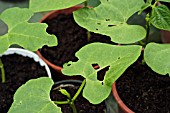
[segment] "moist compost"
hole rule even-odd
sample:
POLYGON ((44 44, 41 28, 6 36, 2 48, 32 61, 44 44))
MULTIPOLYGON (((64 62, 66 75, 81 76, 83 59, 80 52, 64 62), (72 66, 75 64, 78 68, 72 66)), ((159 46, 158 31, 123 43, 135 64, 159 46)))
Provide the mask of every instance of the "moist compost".
MULTIPOLYGON (((75 102, 75 107, 76 105, 77 111, 79 113, 106 113, 106 107, 104 102, 101 103, 96 105, 91 104, 88 100, 83 97, 81 93, 77 98, 75 102)), ((56 90, 51 90, 50 97, 51 95, 51 100, 56 101, 56 100, 59 101, 66 101, 67 99, 67 97, 61 94, 60 91, 56 90)), ((70 86, 62 88, 62 89, 66 89, 69 93, 71 96, 72 97, 74 96, 77 91, 79 87, 78 85, 73 85, 75 86, 70 86)), ((70 106, 68 104, 66 105, 59 105, 57 106, 61 107, 62 113, 73 113, 73 112, 70 106)), ((56 87, 55 85, 54 89, 56 87)))
MULTIPOLYGON (((130 109, 136 113, 170 113, 170 78, 167 74, 166 76, 160 75, 152 71, 146 64, 144 65, 143 65, 141 60, 139 60, 136 62, 126 70, 124 74, 116 81, 116 87, 118 91, 118 93, 120 97, 123 101, 130 109)), ((162 68, 164 67, 159 67, 162 68)))
POLYGON ((103 35, 92 33, 90 39, 88 38, 87 34, 87 30, 86 30, 78 25, 77 24, 74 20, 72 14, 68 15, 63 14, 59 14, 59 15, 51 19, 47 19, 42 23, 47 23, 48 25, 47 31, 49 34, 53 34, 57 37, 58 41, 58 45, 53 47, 49 47, 45 46, 40 51, 43 56, 47 59, 54 64, 62 67, 64 63, 68 62, 69 61, 75 61, 79 60, 75 57, 75 54, 80 48, 89 43, 96 42, 108 43, 112 44, 114 43, 110 41, 110 37, 105 36, 103 35))
MULTIPOLYGON (((7 112, 12 104, 13 100, 13 96, 15 92, 21 85, 25 83, 30 79, 38 78, 39 77, 43 76, 47 76, 47 71, 46 73, 45 67, 42 67, 36 62, 32 59, 28 57, 24 57, 20 55, 14 54, 11 55, 3 56, 1 58, 4 65, 6 76, 6 81, 7 82, 3 83, 0 82, 0 113, 7 113, 7 112)), ((0 80, 1 82, 1 73, 0 75, 0 80)))

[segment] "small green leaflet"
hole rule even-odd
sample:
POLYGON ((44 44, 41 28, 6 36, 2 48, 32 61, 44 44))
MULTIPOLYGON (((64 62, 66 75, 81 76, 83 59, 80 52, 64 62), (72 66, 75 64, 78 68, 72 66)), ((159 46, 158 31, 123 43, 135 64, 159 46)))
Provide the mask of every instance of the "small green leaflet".
POLYGON ((57 38, 53 35, 49 35, 46 31, 47 25, 43 23, 29 23, 27 22, 31 17, 33 14, 33 12, 28 9, 24 8, 23 9, 15 7, 6 10, 0 15, 0 19, 6 23, 8 27, 8 33, 2 36, 0 36, 0 43, 1 47, 0 50, 0 54, 1 54, 6 50, 7 50, 9 46, 13 44, 17 44, 25 48, 26 49, 33 51, 35 51, 40 48, 44 45, 53 46, 57 45, 57 38))
POLYGON ((151 22, 153 25, 154 26, 159 29, 165 30, 169 30, 170 32, 170 11, 167 6, 163 5, 162 5, 155 7, 152 12, 151 17, 151 22))
POLYGON ((168 44, 163 44, 149 43, 146 47, 144 53, 144 58, 148 66, 151 67, 152 70, 159 74, 164 75, 169 74, 170 76, 170 45, 168 44))
POLYGON ((71 95, 66 91, 68 90, 62 89, 58 90, 64 95, 68 97, 70 99, 71 99, 71 95))
POLYGON ((135 62, 140 55, 142 47, 137 45, 125 46, 120 46, 107 44, 101 43, 93 43, 85 46, 79 50, 76 54, 76 56, 79 60, 76 62, 70 62, 64 65, 62 72, 64 74, 69 76, 80 75, 86 78, 86 83, 85 87, 83 91, 83 96, 87 99, 93 104, 97 104, 101 102, 109 96, 111 89, 112 85, 123 73, 129 66, 135 62), (97 72, 107 67, 109 67, 109 69, 106 73, 103 81, 99 81, 97 78, 97 72), (98 69, 94 69, 92 65, 94 64, 98 64, 100 68, 98 69))
POLYGON ((9 113, 62 113, 60 107, 57 106, 51 101, 50 96, 49 94, 53 84, 54 84, 52 80, 50 78, 46 77, 41 77, 41 78, 29 80, 26 84, 22 85, 16 92, 14 96, 14 101, 8 112, 9 113))
POLYGON ((29 6, 29 10, 30 9, 35 12, 39 12, 46 11, 56 10, 68 8, 79 4, 87 0, 30 0, 29 6))
POLYGON ((86 7, 81 9, 74 12, 74 18, 77 23, 81 26, 92 32, 93 32, 105 35, 110 36, 112 41, 117 43, 126 44, 133 43, 141 40, 146 37, 146 32, 144 28, 142 26, 134 25, 128 25, 127 22, 128 18, 130 18, 135 12, 139 11, 144 4, 144 1, 142 0, 121 0, 121 2, 118 0, 101 0, 101 4, 97 7, 93 8, 88 8, 86 7))

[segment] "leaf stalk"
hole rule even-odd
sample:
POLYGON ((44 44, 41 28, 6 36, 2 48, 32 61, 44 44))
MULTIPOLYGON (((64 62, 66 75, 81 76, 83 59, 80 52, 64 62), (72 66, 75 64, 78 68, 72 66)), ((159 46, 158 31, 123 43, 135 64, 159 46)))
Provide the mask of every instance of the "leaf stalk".
POLYGON ((81 85, 76 93, 72 99, 73 103, 75 101, 78 96, 81 92, 84 86, 85 86, 86 80, 87 79, 84 79, 81 85))
POLYGON ((87 7, 88 5, 88 0, 87 0, 84 2, 84 6, 87 7))
POLYGON ((147 44, 148 44, 149 40, 150 26, 151 26, 150 20, 150 16, 149 12, 146 16, 145 21, 146 19, 146 29, 147 31, 145 41, 145 48, 147 44))
POLYGON ((2 82, 3 84, 6 80, 5 75, 4 66, 1 59, 0 60, 0 66, 1 72, 2 82))

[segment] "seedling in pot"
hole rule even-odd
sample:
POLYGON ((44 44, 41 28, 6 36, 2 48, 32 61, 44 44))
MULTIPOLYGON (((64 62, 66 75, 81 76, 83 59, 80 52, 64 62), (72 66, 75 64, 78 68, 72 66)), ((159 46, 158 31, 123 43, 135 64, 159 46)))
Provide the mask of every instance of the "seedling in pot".
MULTIPOLYGON (((47 25, 42 23, 28 23, 29 19, 33 16, 34 13, 30 10, 26 8, 21 8, 13 7, 15 8, 10 8, 6 10, 0 15, 0 19, 4 22, 5 22, 8 27, 8 32, 0 37, 0 44, 1 46, 0 50, 0 54, 3 54, 11 45, 15 44, 19 45, 24 48, 33 51, 35 51, 40 48, 44 45, 53 46, 57 45, 57 39, 54 35, 50 35, 46 33, 46 31, 47 25), (13 18, 14 17, 16 18, 13 18)), ((5 74, 3 64, 1 60, 0 65, 2 76, 2 81, 4 84, 5 80, 5 74)))
MULTIPOLYGON (((121 46, 117 45, 113 45, 101 43, 95 43, 89 44, 80 49, 75 55, 79 60, 76 62, 69 62, 63 66, 62 73, 69 76, 80 75, 85 78, 86 83, 83 89, 83 96, 93 104, 97 104, 102 102, 108 97, 110 93, 112 88, 112 84, 123 74, 126 69, 138 59, 141 54, 142 46, 144 49, 144 59, 147 65, 154 71, 162 75, 170 74, 170 52, 170 44, 157 44, 153 42, 149 42, 148 39, 151 24, 157 28, 165 30, 170 30, 170 22, 169 24, 170 16, 170 12, 168 8, 163 5, 157 6, 156 4, 161 1, 164 2, 170 2, 169 0, 156 0, 152 5, 152 0, 147 0, 146 3, 142 0, 122 0, 121 2, 118 0, 99 0, 102 2, 99 6, 92 8, 85 7, 74 12, 74 18, 77 23, 84 28, 86 28, 88 31, 110 36, 112 41, 119 44, 123 44, 121 46), (138 25, 129 25, 127 22, 129 18, 137 12, 141 13, 142 12, 151 6, 151 12, 146 15, 146 29, 138 25), (105 75, 103 80, 98 80, 97 77, 98 72, 108 67, 109 68, 105 75), (145 39, 144 46, 138 45, 133 44, 140 41, 145 39), (93 69, 93 64, 99 65, 98 69, 93 69), (166 68, 159 68, 164 67, 166 68)), ((49 86, 49 83, 51 84, 51 80, 46 78, 45 78, 30 81, 25 85, 18 89, 14 98, 14 102, 11 107, 10 112, 18 112, 22 109, 27 111, 32 110, 29 112, 37 111, 41 111, 46 112, 47 109, 51 109, 51 112, 61 112, 59 108, 49 99, 49 87, 47 89, 40 87, 42 83, 37 81, 40 81, 43 79, 45 84, 49 86), (26 92, 26 91, 30 92, 29 96, 22 95, 22 92, 26 92), (28 106, 35 109, 27 109, 23 106, 28 106), (32 104, 33 102, 40 106, 36 107, 32 104), (36 92, 43 91, 40 96, 36 92), (42 97, 47 97, 44 99, 48 101, 43 101, 42 97), (38 83, 34 85, 32 82, 38 83), (40 86, 36 85, 40 83, 40 86), (28 86, 28 90, 26 87, 24 86, 28 86)), ((45 6, 41 9, 38 5, 31 8, 37 11, 51 10, 57 7, 61 8, 62 5, 58 7, 56 2, 56 7, 45 6)), ((48 1, 44 1, 46 6, 48 4, 48 1)), ((66 6, 71 6, 66 1, 66 6)), ((33 4, 33 0, 31 3, 33 4)))
POLYGON ((76 62, 70 62, 64 66, 63 71, 62 69, 63 74, 71 76, 77 75, 81 75, 86 78, 86 83, 85 87, 83 91, 83 96, 88 99, 92 103, 99 103, 108 97, 110 93, 112 85, 124 72, 128 67, 136 61, 141 54, 142 47, 145 48, 144 53, 144 60, 149 67, 154 71, 162 75, 165 75, 170 73, 169 61, 170 57, 170 45, 166 44, 157 44, 153 42, 149 42, 148 38, 150 31, 150 26, 152 25, 159 29, 170 30, 170 25, 169 21, 170 17, 170 12, 168 8, 163 5, 157 6, 158 1, 170 2, 166 0, 156 0, 152 5, 152 0, 148 0, 145 4, 143 0, 124 0, 120 2, 117 0, 101 0, 101 4, 97 7, 93 8, 83 8, 74 12, 74 18, 77 23, 84 28, 85 28, 92 32, 99 33, 105 35, 110 36, 112 41, 119 44, 123 44, 121 46, 99 43, 93 43, 85 46, 79 50, 76 54, 76 56, 79 60, 76 62), (145 30, 142 26, 136 25, 128 25, 127 21, 131 16, 137 12, 142 13, 146 8, 151 8, 151 12, 146 15, 146 25, 145 30), (109 66, 109 68, 104 77, 104 80, 100 81, 97 78, 97 72, 109 66), (135 43, 140 41, 144 39, 144 45, 135 45, 135 43), (94 64, 98 64, 100 68, 96 70, 91 66, 94 64), (100 93, 101 94, 99 98, 93 97, 100 93), (89 90, 92 90, 93 88, 94 92, 90 94, 89 90), (159 67, 167 67, 166 69, 159 67), (109 13, 102 13, 107 12, 109 13))
MULTIPOLYGON (((84 80, 79 88, 74 96, 72 98, 71 95, 66 91, 68 90, 62 89, 58 90, 64 95, 67 96, 68 100, 67 98, 67 101, 54 101, 54 103, 58 105, 61 104, 69 104, 72 109, 73 113, 78 113, 77 110, 77 109, 75 105, 75 101, 80 94, 82 90, 83 89, 86 82, 85 80, 84 80)), ((55 90, 55 89, 56 88, 52 89, 55 90)))
POLYGON ((54 113, 62 113, 61 110, 61 108, 56 105, 58 105, 69 104, 72 109, 73 113, 77 113, 77 109, 74 103, 77 98, 80 94, 86 82, 85 79, 82 83, 74 96, 72 98, 70 95, 65 89, 60 89, 60 90, 62 94, 67 96, 69 98, 65 101, 60 101, 54 100, 53 102, 50 98, 50 94, 49 96, 51 90, 57 90, 55 89, 56 88, 52 89, 52 87, 54 84, 54 83, 50 78, 46 77, 41 77, 41 78, 30 80, 25 84, 19 88, 14 96, 14 101, 8 113, 17 113, 22 112, 24 111, 25 113, 29 112, 33 113, 36 112, 49 113, 47 112, 54 113), (24 93, 22 92, 27 92, 29 93, 24 93), (42 86, 43 83, 43 88, 42 86), (26 106, 28 107, 23 107, 26 106))
MULTIPOLYGON (((157 0, 152 4, 152 0, 149 0, 145 3, 141 0, 134 1, 126 0, 121 1, 121 3, 116 0, 101 0, 101 5, 95 8, 83 8, 75 12, 74 13, 74 17, 76 22, 81 26, 87 29, 92 32, 98 33, 110 36, 112 41, 123 45, 119 46, 111 45, 99 43, 95 43, 87 45, 80 49, 76 54, 79 60, 76 62, 69 62, 68 65, 65 65, 63 71, 62 69, 63 74, 72 76, 73 75, 81 75, 87 79, 86 85, 83 92, 83 96, 85 97, 93 103, 95 102, 93 95, 97 95, 98 92, 93 94, 87 93, 90 88, 97 91, 97 90, 101 89, 102 94, 101 98, 98 100, 107 98, 111 90, 112 85, 124 72, 128 67, 136 61, 141 54, 142 45, 135 45, 134 43, 138 42, 145 39, 143 43, 144 53, 144 60, 147 65, 154 71, 161 75, 165 75, 170 74, 169 66, 170 62, 170 44, 157 44, 153 42, 149 42, 148 38, 150 31, 150 26, 152 25, 159 29, 170 30, 170 25, 169 21, 170 17, 170 11, 166 6, 162 5, 158 6, 156 5, 159 1, 157 0), (151 6, 151 12, 146 15, 146 31, 143 27, 136 25, 128 25, 127 22, 128 18, 137 11, 142 12, 151 6), (106 73, 103 81, 99 81, 96 79, 97 75, 97 72, 109 66, 109 70, 106 73), (100 68, 97 70, 92 69, 92 64, 98 64, 100 68), (108 14, 104 14, 101 12, 109 12, 108 14), (127 8, 127 4, 123 3, 129 3, 127 8), (165 66, 167 68, 161 68, 165 66), (102 89, 102 87, 107 87, 105 88, 102 89)), ((170 2, 166 0, 159 0, 166 2, 170 2)))

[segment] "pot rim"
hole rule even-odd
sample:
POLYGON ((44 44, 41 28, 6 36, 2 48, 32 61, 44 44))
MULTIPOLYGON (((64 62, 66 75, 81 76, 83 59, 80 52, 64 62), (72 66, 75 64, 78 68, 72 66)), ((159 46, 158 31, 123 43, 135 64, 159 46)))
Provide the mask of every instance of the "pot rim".
POLYGON ((120 108, 121 109, 126 113, 136 113, 134 112, 126 106, 119 96, 116 88, 116 81, 112 86, 112 93, 120 108))
POLYGON ((47 64, 35 53, 31 51, 25 49, 19 48, 9 48, 2 54, 0 54, 0 57, 4 55, 10 55, 16 53, 14 54, 23 55, 21 56, 32 58, 34 61, 39 63, 41 65, 39 66, 44 66, 46 71, 49 78, 51 78, 51 72, 47 64))
POLYGON ((54 89, 59 89, 65 87, 71 86, 72 87, 76 86, 76 84, 81 85, 82 81, 80 80, 61 80, 63 81, 58 81, 53 84, 53 86, 58 86, 54 89))
MULTIPOLYGON (((44 21, 48 18, 52 18, 52 15, 56 13, 59 14, 63 13, 66 14, 72 14, 69 12, 72 12, 83 7, 82 5, 78 5, 68 8, 59 10, 55 10, 48 13, 44 16, 43 17, 40 21, 42 24, 43 22, 44 21)), ((61 69, 62 71, 63 67, 56 65, 45 58, 43 56, 40 51, 42 50, 40 49, 35 52, 38 54, 38 55, 45 63, 58 72, 62 74, 61 69)))

